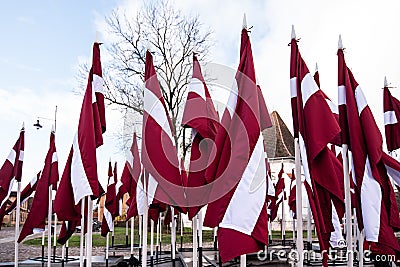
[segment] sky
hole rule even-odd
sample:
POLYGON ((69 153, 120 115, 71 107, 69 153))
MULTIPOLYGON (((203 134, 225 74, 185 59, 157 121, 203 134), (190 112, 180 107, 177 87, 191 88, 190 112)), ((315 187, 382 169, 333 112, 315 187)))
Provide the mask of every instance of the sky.
MULTIPOLYGON (((257 78, 270 111, 277 110, 290 129, 292 128, 290 104, 289 75, 291 25, 295 26, 300 51, 312 73, 318 62, 322 88, 335 103, 337 99, 337 49, 338 35, 342 35, 346 61, 364 92, 379 127, 383 131, 382 90, 385 75, 393 87, 392 92, 395 96, 400 96, 400 56, 398 27, 400 23, 400 1, 356 1, 352 0, 324 1, 311 0, 223 1, 206 0, 200 1, 170 0, 172 4, 188 15, 198 15, 204 27, 213 31, 212 39, 214 44, 208 56, 210 61, 235 70, 238 64, 241 26, 243 14, 246 13, 248 27, 252 26, 250 34, 257 78)), ((100 39, 106 47, 111 39, 105 27, 104 19, 115 7, 134 15, 141 6, 141 1, 108 0, 72 1, 10 1, 2 4, 0 14, 1 36, 0 48, 0 164, 4 161, 18 136, 21 125, 25 122, 26 140, 23 176, 23 185, 27 183, 42 167, 48 147, 49 136, 54 117, 55 106, 57 106, 57 127, 56 142, 61 176, 77 125, 83 96, 73 93, 79 89, 76 78, 79 63, 90 62, 93 42, 98 30, 100 39), (33 125, 39 116, 43 129, 37 130, 33 125)), ((118 162, 120 176, 125 159, 124 153, 119 150, 117 135, 122 128, 122 115, 112 106, 106 106, 106 112, 108 129, 105 135, 105 144, 98 149, 99 176, 102 183, 106 182, 107 164, 110 157, 118 162)), ((103 59, 103 66, 108 62, 103 59)))

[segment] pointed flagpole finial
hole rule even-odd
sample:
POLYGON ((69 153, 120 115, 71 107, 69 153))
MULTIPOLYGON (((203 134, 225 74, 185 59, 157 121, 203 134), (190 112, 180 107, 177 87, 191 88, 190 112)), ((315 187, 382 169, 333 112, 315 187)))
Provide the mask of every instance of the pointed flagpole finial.
POLYGON ((109 159, 109 163, 111 163, 111 156, 109 159))
POLYGON ((148 39, 146 41, 146 51, 150 51, 150 43, 148 39))
POLYGON ((55 127, 53 123, 52 126, 51 133, 55 133, 55 127))
POLYGON ((99 31, 96 31, 95 36, 95 43, 98 43, 99 41, 99 36, 98 38, 99 34, 99 31))
POLYGON ((338 47, 338 49, 343 49, 342 38, 341 39, 341 34, 339 34, 338 47))
POLYGON ((243 20, 242 29, 246 29, 247 31, 247 24, 246 13, 244 13, 243 18, 243 20))
POLYGON ((25 130, 25 123, 23 122, 22 126, 21 131, 25 130))
POLYGON ((315 66, 315 72, 318 72, 318 63, 316 63, 315 66))
POLYGON ((388 84, 386 76, 384 78, 384 88, 388 87, 388 84))
POLYGON ((292 25, 291 35, 291 39, 296 39, 296 35, 294 25, 292 25))

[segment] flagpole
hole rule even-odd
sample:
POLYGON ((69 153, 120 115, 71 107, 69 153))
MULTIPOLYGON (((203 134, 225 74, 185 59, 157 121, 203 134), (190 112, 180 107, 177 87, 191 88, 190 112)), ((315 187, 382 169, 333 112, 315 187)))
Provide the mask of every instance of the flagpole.
POLYGON ((246 267, 246 254, 242 254, 244 255, 240 255, 240 267, 246 267))
POLYGON ((126 241, 126 247, 128 247, 129 243, 129 224, 128 226, 129 222, 127 220, 125 224, 126 224, 126 239, 125 237, 126 241))
POLYGON ((144 200, 144 208, 143 223, 142 228, 143 226, 143 233, 142 259, 142 267, 146 267, 147 265, 147 242, 148 214, 148 196, 146 188, 146 179, 144 176, 143 182, 143 186, 145 194, 144 200))
POLYGON ((192 231, 193 239, 192 243, 193 241, 192 249, 193 247, 193 262, 192 266, 195 267, 199 266, 198 265, 198 261, 197 250, 198 246, 197 242, 198 238, 197 240, 198 226, 197 228, 198 219, 197 214, 192 220, 193 227, 192 231))
POLYGON ((175 208, 171 207, 172 224, 171 235, 171 244, 172 254, 171 252, 173 266, 175 266, 176 250, 176 223, 174 213, 174 209, 175 208))
POLYGON ((142 256, 142 235, 143 237, 142 233, 143 229, 142 225, 143 215, 139 215, 139 224, 138 226, 139 230, 138 228, 139 240, 139 260, 141 260, 142 256))
POLYGON ((297 234, 296 245, 298 256, 298 261, 297 265, 298 267, 302 267, 303 265, 303 228, 302 205, 302 193, 301 170, 300 147, 299 138, 295 138, 295 155, 296 189, 296 203, 297 225, 297 234))
POLYGON ((51 225, 52 219, 52 185, 50 185, 48 189, 49 196, 48 201, 49 201, 48 208, 48 234, 47 239, 48 237, 47 243, 48 255, 47 266, 50 267, 51 267, 51 229, 52 223, 51 225))
POLYGON ((348 267, 353 266, 353 262, 352 239, 352 229, 351 206, 351 202, 350 181, 349 168, 348 149, 348 145, 343 143, 342 148, 343 168, 344 174, 344 178, 345 200, 345 206, 346 228, 346 234, 347 252, 348 258, 347 265, 348 267))
POLYGON ((19 255, 18 254, 18 238, 20 230, 19 231, 20 225, 20 206, 21 188, 21 181, 18 181, 17 184, 17 199, 16 208, 17 208, 16 212, 16 216, 15 235, 15 262, 14 266, 18 266, 19 263, 18 262, 19 255))
POLYGON ((44 246, 45 240, 45 231, 43 231, 42 234, 42 244, 41 242, 42 248, 42 266, 45 264, 43 264, 44 262, 44 254, 45 244, 44 246))
MULTIPOLYGON (((56 254, 56 249, 57 235, 56 237, 57 233, 57 216, 58 215, 54 214, 54 229, 53 246, 53 258, 55 262, 56 254)), ((50 211, 52 214, 52 209, 50 211)), ((51 202, 49 203, 52 203, 52 199, 51 202)))
MULTIPOLYGON (((283 196, 282 205, 282 217, 281 226, 282 230, 281 228, 282 238, 282 245, 285 246, 285 208, 284 210, 285 204, 285 197, 284 198, 283 196)), ((285 194, 284 192, 284 197, 285 195, 285 194)))
POLYGON ((109 251, 109 232, 107 232, 106 237, 106 257, 105 255, 106 263, 106 267, 108 267, 109 251))
POLYGON ((182 213, 179 214, 180 220, 180 246, 182 252, 183 246, 183 222, 182 213))
POLYGON ((157 223, 156 234, 156 262, 158 262, 159 252, 158 253, 159 245, 159 240, 160 232, 159 234, 160 229, 160 225, 161 219, 159 216, 157 223))
POLYGON ((93 227, 92 223, 93 219, 93 199, 92 201, 89 195, 88 198, 88 213, 87 232, 87 266, 92 266, 92 239, 93 227))
POLYGON ((130 236, 131 240, 130 249, 131 258, 133 261, 133 257, 134 241, 134 218, 136 217, 131 217, 130 221, 131 223, 131 231, 130 236))
POLYGON ((309 250, 307 254, 307 259, 309 262, 311 257, 312 251, 312 225, 311 216, 312 216, 311 212, 310 201, 308 201, 307 216, 307 250, 309 250))
POLYGON ((160 226, 160 232, 159 243, 160 247, 159 252, 160 252, 160 256, 161 258, 162 248, 162 223, 161 216, 159 220, 160 226))
POLYGON ((150 237, 150 266, 153 267, 154 263, 153 264, 154 256, 154 223, 153 219, 150 219, 150 226, 151 230, 150 237))
POLYGON ((85 199, 87 198, 83 197, 81 201, 81 213, 82 215, 81 220, 81 224, 80 241, 80 267, 83 267, 84 265, 84 228, 85 218, 84 220, 85 208, 85 199))
POLYGON ((202 248, 203 238, 202 234, 203 226, 202 224, 203 220, 203 215, 202 210, 201 208, 198 214, 198 219, 199 229, 198 227, 199 235, 198 233, 199 239, 199 246, 198 250, 199 252, 198 256, 199 264, 200 267, 203 266, 202 261, 202 248))

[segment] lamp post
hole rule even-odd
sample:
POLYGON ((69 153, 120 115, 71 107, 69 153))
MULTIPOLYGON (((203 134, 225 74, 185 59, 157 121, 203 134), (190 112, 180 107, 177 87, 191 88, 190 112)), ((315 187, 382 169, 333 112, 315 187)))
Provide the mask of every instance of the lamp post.
MULTIPOLYGON (((39 119, 49 120, 53 120, 54 119, 50 119, 45 117, 37 117, 37 122, 34 124, 32 125, 38 130, 42 128, 43 127, 40 123, 39 119)), ((54 130, 56 130, 56 126, 57 110, 57 105, 55 106, 54 121, 54 130)))

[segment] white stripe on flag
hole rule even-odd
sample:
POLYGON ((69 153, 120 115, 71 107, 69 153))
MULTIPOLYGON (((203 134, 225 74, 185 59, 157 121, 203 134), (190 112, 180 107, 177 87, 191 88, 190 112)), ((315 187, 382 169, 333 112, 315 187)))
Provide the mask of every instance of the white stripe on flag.
POLYGON ((392 179, 394 183, 398 186, 400 186, 400 173, 394 169, 386 165, 385 165, 387 172, 387 173, 392 179))
POLYGON ((332 223, 334 227, 334 230, 331 234, 329 243, 330 243, 332 247, 339 247, 339 241, 344 240, 341 230, 341 224, 336 210, 335 206, 332 201, 332 223))
POLYGON ((260 134, 259 138, 248 163, 241 179, 233 195, 224 215, 222 222, 220 223, 220 227, 229 228, 240 232, 249 235, 251 234, 257 222, 265 202, 266 196, 266 183, 265 179, 266 175, 266 170, 262 135, 260 134))
POLYGON ((136 192, 136 201, 137 205, 138 215, 143 215, 144 213, 144 206, 143 202, 145 195, 144 188, 143 190, 143 185, 141 180, 140 179, 137 183, 136 192))
POLYGON ((15 176, 10 182, 7 194, 3 201, 1 202, 0 207, 3 206, 3 205, 8 199, 11 193, 15 179, 15 176))
MULTIPOLYGON (((36 175, 31 179, 30 184, 30 186, 33 187, 35 183, 36 183, 38 179, 37 175, 36 175)), ((41 174, 40 175, 41 177, 41 174)))
POLYGON ((58 160, 57 152, 53 152, 52 156, 52 160, 51 163, 57 162, 58 160))
POLYGON ((315 93, 319 90, 318 86, 310 73, 307 73, 304 77, 301 82, 301 91, 303 104, 303 108, 305 106, 309 98, 315 93))
POLYGON ((294 77, 290 79, 290 90, 291 98, 297 97, 297 77, 294 77))
POLYGON ((133 168, 134 161, 134 157, 131 151, 130 150, 128 154, 127 152, 126 158, 126 162, 127 161, 131 168, 133 168))
POLYGON ((73 153, 71 165, 71 184, 73 189, 75 205, 77 205, 82 198, 89 195, 93 195, 93 193, 86 174, 83 164, 80 150, 78 142, 78 134, 76 134, 74 138, 73 147, 73 153))
POLYGON ((24 159, 24 150, 20 150, 19 159, 19 161, 23 161, 24 159))
POLYGON ((155 194, 158 184, 158 183, 155 179, 151 174, 149 174, 148 187, 148 205, 152 204, 155 194))
POLYGON ((395 112, 393 111, 388 111, 384 112, 384 125, 396 124, 398 122, 396 116, 395 112))
POLYGON ((313 189, 311 181, 310 173, 308 164, 308 160, 307 153, 305 145, 304 140, 301 134, 299 134, 299 140, 300 148, 301 160, 304 172, 305 180, 310 186, 313 191, 313 189))
POLYGON ((104 90, 103 83, 104 85, 103 78, 95 74, 93 74, 92 88, 95 93, 99 93, 104 94, 104 90))
POLYGON ((327 103, 330 108, 332 113, 337 114, 339 114, 338 108, 337 105, 336 105, 329 99, 327 98, 325 99, 327 103))
POLYGON ((364 94, 360 86, 357 86, 356 90, 355 91, 355 95, 358 111, 360 115, 361 113, 367 105, 368 105, 364 94))
POLYGON ((114 225, 111 213, 108 211, 106 207, 104 207, 104 216, 106 220, 109 230, 112 231, 114 230, 114 225))
POLYGON ((340 85, 339 87, 338 85, 338 105, 345 105, 346 103, 346 89, 344 85, 340 85))
POLYGON ((13 149, 12 149, 9 154, 7 158, 7 160, 8 160, 10 161, 12 165, 14 165, 16 156, 16 151, 13 149))
POLYGON ((146 88, 145 87, 144 94, 144 109, 157 123, 168 136, 171 140, 173 145, 175 145, 175 144, 169 124, 168 118, 163 105, 162 103, 153 92, 146 88))
POLYGON ((237 81, 238 80, 234 79, 230 93, 226 107, 226 108, 229 112, 231 118, 232 118, 236 108, 238 95, 238 88, 237 81))
POLYGON ((373 178, 370 163, 368 156, 366 160, 365 170, 361 187, 361 203, 366 240, 372 242, 378 242, 379 233, 380 227, 380 218, 382 199, 382 194, 380 186, 378 182, 373 178))
POLYGON ((206 100, 205 90, 204 89, 204 85, 200 80, 196 78, 192 78, 188 87, 190 93, 191 92, 196 93, 198 95, 203 99, 206 100))

